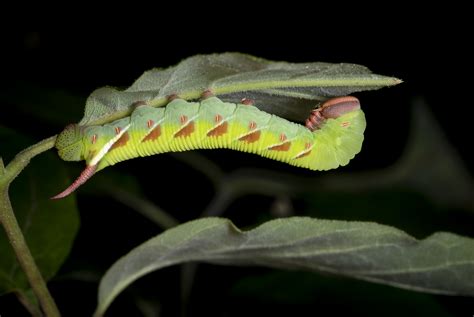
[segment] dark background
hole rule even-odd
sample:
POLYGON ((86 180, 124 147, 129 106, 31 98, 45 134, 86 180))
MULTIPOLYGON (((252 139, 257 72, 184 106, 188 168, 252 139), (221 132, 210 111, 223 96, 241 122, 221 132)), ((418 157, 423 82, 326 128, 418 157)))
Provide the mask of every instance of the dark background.
MULTIPOLYGON (((392 88, 359 94, 368 123, 364 150, 347 170, 355 171, 387 167, 395 162, 401 154, 409 134, 410 114, 413 98, 422 96, 472 174, 472 117, 468 115, 472 107, 470 88, 471 50, 462 25, 441 23, 435 18, 428 23, 421 20, 406 26, 404 16, 394 20, 375 21, 365 29, 357 27, 357 19, 342 24, 338 18, 328 22, 315 19, 304 23, 294 16, 292 21, 261 21, 251 14, 243 13, 244 19, 249 22, 238 31, 229 27, 237 21, 224 23, 222 31, 227 32, 227 38, 209 26, 196 23, 187 34, 170 24, 160 25, 160 32, 124 32, 113 30, 105 32, 69 32, 58 27, 55 31, 6 33, 2 38, 3 64, 2 84, 3 94, 18 94, 22 105, 18 106, 11 97, 1 107, 0 124, 27 135, 36 141, 57 133, 69 122, 79 121, 83 111, 64 103, 61 115, 65 122, 40 120, 36 116, 38 104, 45 108, 53 90, 84 99, 95 89, 105 85, 127 87, 146 70, 155 67, 168 67, 191 55, 217 52, 238 51, 269 59, 296 62, 316 61, 357 63, 369 67, 373 72, 402 79, 405 83, 392 88), (27 100, 29 95, 39 99, 27 100)), ((187 309, 190 315, 226 316, 251 315, 259 311, 275 315, 314 315, 322 311, 355 315, 399 315, 405 313, 421 312, 442 316, 472 315, 474 307, 469 299, 426 295, 345 279, 298 272, 283 272, 260 268, 239 268, 200 265, 187 309)), ((87 267, 100 274, 129 249, 159 232, 155 227, 116 203, 88 195, 78 194, 82 226, 71 255, 59 276, 87 267), (102 213, 103 208, 115 210, 117 214, 102 213)), ((197 217, 211 196, 202 177, 166 156, 157 162, 155 158, 124 163, 115 168, 136 174, 143 187, 163 182, 171 185, 145 190, 148 195, 183 222, 197 217), (147 182, 146 173, 157 164, 168 164, 169 173, 160 175, 160 179, 147 182), (190 185, 182 191, 174 178, 186 177, 190 185), (180 209, 171 203, 179 200, 180 209)), ((112 305, 109 316, 137 313, 133 302, 137 297, 159 302, 164 315, 178 315, 183 306, 180 297, 180 267, 166 268, 139 281, 112 305)), ((97 282, 59 280, 51 282, 51 287, 65 316, 86 315, 94 309, 97 282)), ((266 218, 253 214, 255 210, 268 211, 273 201, 267 197, 248 197, 234 203, 223 215, 230 218, 240 226, 251 226, 266 218)), ((244 154, 224 152, 202 153, 220 165, 226 171, 233 171, 237 166, 274 168, 294 172, 291 168, 244 154)), ((7 312, 22 312, 11 295, 0 298, 0 314, 8 316, 7 312)), ((456 220, 451 221, 455 224, 433 226, 437 229, 456 228, 456 220)), ((410 218, 401 213, 399 222, 410 222, 410 218)), ((383 219, 366 218, 384 223, 383 219)), ((132 19, 129 23, 138 23, 139 19, 132 19)), ((307 176, 306 171, 296 171, 307 176)))

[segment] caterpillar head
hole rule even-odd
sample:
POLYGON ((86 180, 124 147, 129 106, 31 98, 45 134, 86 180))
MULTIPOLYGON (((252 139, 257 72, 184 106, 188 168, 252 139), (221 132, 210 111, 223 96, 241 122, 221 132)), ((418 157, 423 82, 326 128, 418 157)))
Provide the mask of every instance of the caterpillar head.
POLYGON ((98 126, 82 127, 76 124, 70 124, 59 134, 56 140, 56 146, 59 155, 63 160, 70 161, 76 161, 85 160, 88 165, 94 157, 104 148, 106 144, 114 135, 110 128, 105 128, 98 126))
POLYGON ((69 124, 58 136, 55 145, 58 151, 59 156, 66 161, 79 161, 83 159, 83 146, 82 135, 80 127, 76 124, 69 124))
POLYGON ((58 135, 56 142, 56 147, 61 158, 67 161, 73 161, 86 160, 87 166, 76 180, 67 188, 62 192, 51 198, 54 199, 59 199, 67 196, 84 183, 98 170, 98 163, 105 154, 112 144, 111 137, 107 137, 107 133, 113 135, 110 128, 97 126, 87 127, 81 127, 76 124, 70 124, 58 135))

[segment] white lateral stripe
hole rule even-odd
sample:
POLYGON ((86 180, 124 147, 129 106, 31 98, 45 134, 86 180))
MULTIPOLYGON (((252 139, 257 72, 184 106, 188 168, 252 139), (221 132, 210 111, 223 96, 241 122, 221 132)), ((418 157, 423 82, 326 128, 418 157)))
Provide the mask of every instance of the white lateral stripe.
POLYGON ((181 128, 174 133, 173 136, 177 136, 175 135, 177 134, 185 128, 192 122, 197 118, 200 116, 198 115, 194 115, 196 116, 189 118, 191 119, 188 119, 185 125, 181 126, 181 128))
POLYGON ((227 120, 222 120, 222 121, 218 123, 218 124, 206 131, 206 135, 213 130, 221 126, 225 123, 229 123, 228 122, 227 120))
POLYGON ((307 149, 304 150, 298 153, 296 156, 292 157, 292 159, 296 159, 307 153, 312 151, 315 145, 313 142, 312 146, 307 149))
POLYGON ((114 143, 118 141, 123 134, 130 128, 131 124, 129 124, 121 130, 119 134, 118 134, 106 143, 103 147, 98 153, 91 161, 88 165, 96 165, 107 153, 113 145, 114 143))
POLYGON ((154 129, 164 121, 164 119, 160 119, 162 120, 156 122, 149 128, 147 132, 140 140, 141 143, 154 129))
MULTIPOLYGON (((239 140, 239 139, 247 136, 259 131, 262 132, 270 126, 268 125, 266 125, 262 127, 258 127, 255 129, 241 135, 234 139, 233 141, 235 141, 239 140)), ((283 143, 285 143, 284 141, 283 143)))

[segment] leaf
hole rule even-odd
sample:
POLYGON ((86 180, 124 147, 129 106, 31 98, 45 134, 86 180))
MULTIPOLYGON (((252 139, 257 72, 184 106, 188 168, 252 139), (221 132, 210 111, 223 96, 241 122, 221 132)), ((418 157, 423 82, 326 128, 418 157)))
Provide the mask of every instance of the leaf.
POLYGON ((417 240, 403 232, 391 227, 368 222, 354 222, 323 220, 301 217, 294 217, 270 221, 252 230, 243 232, 237 228, 228 220, 220 218, 205 218, 189 222, 169 230, 140 245, 114 264, 102 279, 99 289, 99 302, 96 315, 101 316, 117 295, 135 280, 157 269, 184 262, 197 261, 229 265, 257 265, 281 268, 328 272, 419 291, 443 294, 474 296, 474 240, 445 232, 438 232, 422 240, 417 240))
POLYGON ((185 99, 198 99, 207 88, 224 100, 235 101, 245 97, 257 100, 256 105, 264 110, 289 119, 303 119, 314 104, 333 96, 347 95, 353 92, 376 89, 397 84, 402 82, 395 78, 372 74, 366 67, 353 64, 307 63, 298 63, 274 62, 239 53, 226 53, 222 54, 197 55, 184 60, 177 65, 166 69, 154 69, 146 72, 127 89, 122 91, 109 87, 101 88, 93 92, 86 102, 85 114, 79 125, 103 124, 129 115, 133 109, 133 103, 137 101, 146 101, 151 105, 158 107, 166 104, 170 95, 176 94, 185 99), (268 103, 271 100, 271 109, 268 103))
MULTIPOLYGON (((49 199, 50 193, 54 191, 58 182, 68 183, 67 174, 59 159, 51 153, 45 153, 32 160, 28 166, 15 180, 11 185, 9 192, 13 208, 33 256, 45 279, 49 279, 54 276, 69 253, 79 226, 79 219, 74 197, 54 202, 49 199)), ((4 232, 0 229, 0 294, 17 290, 25 291, 30 287, 18 263, 12 249, 4 232)), ((0 140, 2 154, 8 154, 12 156, 31 142, 15 133, 0 126, 0 140)))

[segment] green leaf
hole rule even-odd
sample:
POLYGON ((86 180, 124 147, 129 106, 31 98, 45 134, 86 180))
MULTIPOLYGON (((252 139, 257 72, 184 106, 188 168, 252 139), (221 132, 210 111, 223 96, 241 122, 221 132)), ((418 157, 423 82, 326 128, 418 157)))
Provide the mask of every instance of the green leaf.
POLYGON ((348 95, 353 92, 376 89, 397 84, 402 82, 395 78, 372 74, 370 70, 363 66, 353 64, 303 63, 274 62, 239 53, 223 53, 225 54, 197 55, 184 60, 177 65, 166 69, 154 69, 146 72, 127 89, 122 91, 109 87, 101 88, 93 92, 86 102, 85 114, 79 125, 93 125, 106 123, 129 115, 133 109, 133 102, 146 100, 148 104, 159 107, 166 104, 170 95, 176 94, 185 99, 198 99, 207 88, 224 100, 236 101, 244 97, 255 99, 258 107, 264 110, 289 119, 303 119, 315 104, 332 96, 348 95))
MULTIPOLYGON (((75 202, 73 197, 58 201, 52 201, 48 199, 57 187, 57 182, 65 184, 69 183, 66 171, 58 158, 51 153, 45 153, 33 159, 21 174, 12 183, 9 190, 11 202, 17 218, 33 256, 45 279, 49 279, 54 276, 68 255, 79 226, 79 217, 75 202)), ((4 232, 0 229, 0 294, 13 291, 24 291, 30 288, 26 278, 18 264, 12 249, 4 232)), ((2 155, 7 153, 10 158, 21 149, 32 142, 7 129, 0 127, 0 140, 2 155)))
POLYGON ((115 297, 131 283, 142 276, 161 268, 183 262, 198 261, 229 265, 257 265, 281 268, 328 272, 419 291, 434 293, 474 296, 474 240, 449 233, 438 232, 420 241, 395 228, 368 222, 354 222, 323 220, 300 217, 272 220, 252 230, 243 232, 237 228, 228 220, 220 218, 205 218, 189 222, 169 230, 140 245, 114 264, 102 279, 99 289, 99 302, 96 315, 102 315, 115 297))

